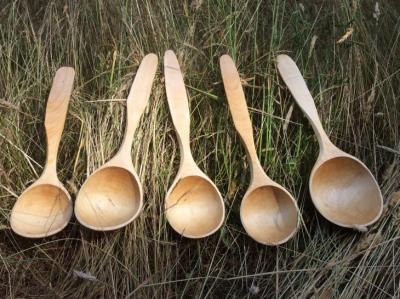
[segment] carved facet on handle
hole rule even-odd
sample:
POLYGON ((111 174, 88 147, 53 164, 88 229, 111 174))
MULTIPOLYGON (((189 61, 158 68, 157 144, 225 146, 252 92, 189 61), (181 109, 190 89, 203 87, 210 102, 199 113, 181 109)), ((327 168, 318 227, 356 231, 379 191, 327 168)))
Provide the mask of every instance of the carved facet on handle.
POLYGON ((245 97, 239 75, 235 65, 232 59, 229 55, 223 55, 220 59, 220 65, 223 82, 229 106, 231 112, 235 127, 241 138, 244 144, 251 163, 252 171, 253 176, 255 172, 258 175, 266 176, 262 168, 258 158, 254 142, 253 129, 247 106, 245 97))
POLYGON ((190 144, 190 114, 187 94, 180 67, 176 56, 172 50, 167 50, 164 56, 164 66, 166 90, 168 103, 173 122, 177 133, 182 154, 181 161, 185 161, 185 157, 191 159, 190 144))
POLYGON ((300 72, 296 64, 289 56, 285 55, 278 55, 277 60, 277 65, 280 75, 290 91, 297 103, 306 115, 310 122, 317 136, 319 144, 321 149, 324 149, 328 146, 333 146, 325 132, 322 126, 314 101, 300 72))
POLYGON ((128 159, 130 155, 134 134, 140 119, 148 103, 152 87, 158 64, 158 58, 156 55, 151 53, 144 57, 137 71, 126 102, 127 108, 127 120, 125 134, 120 150, 128 159))
POLYGON ((47 156, 46 165, 43 174, 50 174, 56 176, 57 153, 61 137, 63 130, 69 103, 72 91, 75 73, 74 69, 71 67, 62 67, 57 70, 55 75, 47 103, 45 118, 45 126, 47 142, 47 156))

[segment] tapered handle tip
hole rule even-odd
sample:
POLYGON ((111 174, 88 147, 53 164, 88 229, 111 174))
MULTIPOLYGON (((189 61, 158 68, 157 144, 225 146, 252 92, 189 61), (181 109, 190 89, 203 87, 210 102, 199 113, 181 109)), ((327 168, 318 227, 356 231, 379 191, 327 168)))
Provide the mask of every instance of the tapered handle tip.
POLYGON ((142 63, 149 64, 157 66, 158 62, 158 57, 157 55, 153 53, 150 53, 148 54, 143 58, 142 63))
POLYGON ((277 62, 280 63, 284 63, 286 61, 293 61, 288 55, 284 54, 281 54, 277 56, 277 62))
POLYGON ((70 96, 72 92, 73 85, 75 73, 74 68, 70 67, 62 67, 57 70, 53 80, 53 82, 49 97, 49 101, 50 103, 55 100, 57 101, 64 100, 68 101, 70 96))
POLYGON ((281 54, 277 56, 277 65, 279 72, 284 80, 288 79, 290 77, 296 77, 301 76, 301 74, 296 64, 293 60, 292 58, 287 55, 283 54, 281 54))
POLYGON ((55 79, 60 78, 74 78, 75 74, 75 71, 73 67, 70 67, 64 66, 62 67, 61 67, 57 70, 55 75, 55 79))
POLYGON ((175 54, 173 50, 169 49, 165 52, 165 57, 168 56, 175 56, 175 54))
POLYGON ((228 54, 225 54, 221 56, 220 59, 220 64, 221 66, 229 64, 233 64, 233 60, 232 59, 228 54))
POLYGON ((164 61, 165 67, 171 67, 180 69, 179 68, 179 64, 178 59, 175 54, 174 51, 170 50, 167 50, 164 55, 164 61))
POLYGON ((186 91, 183 79, 183 77, 177 57, 172 50, 167 50, 164 55, 164 69, 166 85, 167 93, 167 97, 171 98, 182 97, 187 101, 186 96, 186 91))
POLYGON ((237 69, 233 60, 229 55, 225 54, 220 57, 220 64, 221 74, 222 76, 225 89, 228 91, 232 89, 239 88, 241 89, 241 83, 239 75, 237 69))

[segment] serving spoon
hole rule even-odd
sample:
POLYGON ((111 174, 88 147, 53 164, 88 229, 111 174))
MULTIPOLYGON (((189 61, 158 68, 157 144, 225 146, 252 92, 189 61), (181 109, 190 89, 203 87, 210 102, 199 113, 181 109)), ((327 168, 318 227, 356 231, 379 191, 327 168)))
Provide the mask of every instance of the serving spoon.
POLYGON ((196 164, 192 156, 190 148, 190 118, 187 95, 182 75, 178 61, 173 51, 169 50, 164 55, 165 82, 167 98, 172 118, 176 131, 179 143, 181 155, 180 167, 173 183, 167 193, 165 201, 165 208, 167 220, 176 232, 188 238, 201 238, 210 235, 218 230, 224 221, 225 213, 224 203, 219 191, 215 185, 199 168, 196 164))
POLYGON ((227 54, 220 57, 220 66, 225 90, 235 127, 241 138, 246 149, 251 169, 251 179, 250 184, 242 200, 240 210, 241 221, 247 233, 255 240, 260 243, 267 245, 279 245, 289 240, 297 231, 299 224, 299 213, 296 201, 288 191, 280 185, 269 178, 264 171, 258 159, 253 136, 251 122, 245 97, 238 72, 232 59, 227 54))
POLYGON ((154 54, 148 54, 143 59, 137 72, 126 102, 127 108, 127 118, 125 134, 121 147, 115 156, 105 164, 90 175, 81 188, 77 196, 75 204, 75 214, 79 222, 83 225, 91 229, 99 231, 106 231, 120 228, 128 224, 138 216, 142 208, 143 202, 143 195, 142 186, 133 165, 131 155, 131 149, 133 141, 133 136, 140 118, 146 108, 150 94, 158 63, 158 57, 154 54))
POLYGON ((317 137, 320 149, 319 156, 312 170, 309 183, 309 187, 312 200, 318 211, 328 220, 340 226, 351 228, 361 231, 366 231, 368 226, 377 221, 382 213, 383 203, 381 192, 377 182, 369 170, 361 161, 337 148, 329 139, 322 127, 314 101, 300 72, 294 61, 288 55, 278 55, 277 62, 278 69, 283 80, 288 87, 295 100, 307 117, 311 124, 317 137))
POLYGON ((10 220, 10 224, 13 231, 22 236, 30 238, 39 238, 52 235, 62 230, 68 223, 72 214, 72 204, 70 195, 58 178, 56 169, 58 149, 65 121, 73 85, 74 77, 75 73, 73 68, 69 67, 61 67, 56 72, 50 92, 46 107, 45 122, 45 128, 47 139, 47 155, 46 162, 42 174, 39 179, 26 189, 18 198, 11 212, 10 220))

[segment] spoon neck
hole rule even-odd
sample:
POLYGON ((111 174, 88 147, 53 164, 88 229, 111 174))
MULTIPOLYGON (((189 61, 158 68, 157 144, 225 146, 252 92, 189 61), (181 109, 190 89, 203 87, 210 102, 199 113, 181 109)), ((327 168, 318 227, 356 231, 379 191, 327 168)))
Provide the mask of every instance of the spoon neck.
POLYGON ((321 129, 315 128, 315 132, 317 137, 321 153, 326 153, 334 151, 337 149, 335 145, 331 142, 325 131, 324 131, 321 126, 321 129))
POLYGON ((190 151, 182 151, 181 154, 180 171, 181 175, 193 174, 197 172, 198 168, 197 164, 196 164, 192 155, 190 151))
POLYGON ((133 135, 130 135, 126 134, 122 142, 122 144, 116 156, 121 157, 124 159, 129 159, 131 156, 131 152, 133 140, 133 135))
MULTIPOLYGON (((47 147, 46 162, 45 166, 43 170, 43 174, 48 173, 52 175, 57 175, 57 158, 60 141, 60 138, 53 138, 53 135, 47 133, 47 147)), ((58 136, 59 137, 62 135, 58 136)))
POLYGON ((127 121, 126 125, 125 132, 119 152, 120 152, 129 156, 130 154, 133 143, 134 134, 136 130, 140 115, 136 113, 134 113, 130 110, 134 110, 133 106, 132 108, 132 100, 128 99, 127 106, 127 121))
POLYGON ((269 177, 266 174, 261 164, 258 159, 252 159, 250 164, 251 172, 251 185, 256 186, 256 185, 265 184, 270 181, 269 177))
POLYGON ((191 152, 190 145, 189 135, 183 135, 179 134, 178 137, 179 147, 181 155, 181 163, 182 165, 187 164, 195 164, 194 159, 191 152))
POLYGON ((48 157, 44 168, 41 177, 43 179, 53 179, 58 180, 57 172, 57 168, 56 166, 57 162, 56 159, 52 159, 51 157, 52 156, 48 157))

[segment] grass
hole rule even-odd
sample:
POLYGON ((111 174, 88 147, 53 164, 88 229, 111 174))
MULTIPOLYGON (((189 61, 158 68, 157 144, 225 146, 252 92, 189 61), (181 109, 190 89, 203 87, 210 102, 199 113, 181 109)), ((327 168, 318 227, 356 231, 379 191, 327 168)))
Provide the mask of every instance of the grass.
POLYGON ((398 1, 380 1, 377 9, 374 1, 186 1, 2 1, 0 5, 0 292, 5 298, 38 297, 106 297, 225 297, 384 298, 400 296, 400 197, 399 193, 400 121, 400 7, 398 1), (28 240, 13 234, 9 226, 10 211, 19 194, 40 175, 45 159, 43 118, 46 100, 55 70, 62 65, 72 65, 76 71, 75 86, 59 153, 58 174, 73 196, 88 175, 116 152, 122 140, 125 114, 124 101, 141 57, 152 51, 162 57, 166 49, 175 49, 181 64, 190 97, 192 149, 199 166, 215 181, 224 197, 228 216, 222 229, 211 237, 200 240, 183 239, 169 227, 163 214, 164 196, 176 173, 179 161, 178 145, 168 110, 162 70, 160 65, 149 105, 136 133, 132 153, 135 166, 144 185, 145 205, 141 216, 124 229, 107 233, 97 233, 84 229, 74 218, 62 233, 40 240, 28 240), (311 90, 325 128, 334 143, 364 161, 377 178, 384 194, 385 206, 383 217, 364 234, 340 228, 324 220, 312 206, 308 190, 308 177, 318 153, 318 144, 309 124, 280 79, 275 66, 275 56, 286 52, 295 59, 311 90), (229 53, 236 62, 245 86, 245 91, 252 118, 259 157, 268 174, 291 191, 297 199, 303 215, 301 230, 290 242, 276 248, 258 245, 245 234, 239 219, 239 204, 249 182, 249 172, 244 150, 233 127, 223 89, 218 63, 219 55, 229 53))

